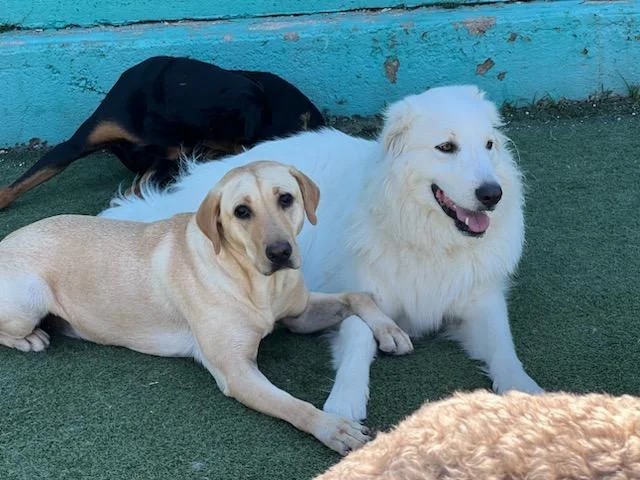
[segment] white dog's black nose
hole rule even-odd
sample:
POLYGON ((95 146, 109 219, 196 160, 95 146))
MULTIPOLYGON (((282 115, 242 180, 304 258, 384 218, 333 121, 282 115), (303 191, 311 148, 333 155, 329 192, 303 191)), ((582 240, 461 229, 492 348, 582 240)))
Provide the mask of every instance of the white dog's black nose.
POLYGON ((475 193, 477 198, 486 208, 491 209, 499 202, 502 196, 502 190, 499 184, 495 183, 483 183, 480 187, 476 189, 475 193))
POLYGON ((266 255, 269 260, 273 263, 277 265, 283 265, 287 264, 290 258, 292 253, 292 249, 291 244, 287 241, 280 241, 268 245, 266 248, 266 255))

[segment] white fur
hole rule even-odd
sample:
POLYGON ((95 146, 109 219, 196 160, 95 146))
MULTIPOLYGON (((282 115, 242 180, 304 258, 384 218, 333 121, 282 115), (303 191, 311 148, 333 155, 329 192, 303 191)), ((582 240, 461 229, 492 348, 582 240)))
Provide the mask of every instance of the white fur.
MULTIPOLYGON (((328 292, 370 291, 383 310, 412 335, 419 335, 439 329, 445 323, 448 335, 458 340, 473 359, 482 360, 497 392, 513 389, 539 393, 540 387, 526 374, 515 352, 508 324, 505 295, 509 279, 520 259, 524 239, 523 196, 520 174, 507 145, 507 139, 499 132, 500 118, 494 104, 484 99, 484 93, 472 86, 438 87, 400 101, 388 108, 384 129, 378 141, 366 141, 327 128, 261 144, 248 151, 221 161, 187 165, 187 171, 167 194, 147 189, 143 198, 116 198, 102 216, 151 222, 184 211, 194 211, 211 187, 230 168, 256 160, 276 160, 296 166, 318 183, 322 194, 316 227, 306 226, 299 238, 305 278, 311 290, 328 292), (485 181, 498 181, 504 196, 490 215, 491 225, 480 239, 463 235, 436 202, 430 187, 434 182, 458 205, 471 211, 480 208, 474 192, 485 181), (434 148, 450 140, 460 147, 455 154, 442 153, 434 148), (491 151, 486 148, 488 139, 495 143, 491 151)), ((351 320, 344 322, 333 348, 337 370, 336 382, 324 409, 355 419, 365 417, 368 394, 368 369, 375 353, 372 332, 351 320)))

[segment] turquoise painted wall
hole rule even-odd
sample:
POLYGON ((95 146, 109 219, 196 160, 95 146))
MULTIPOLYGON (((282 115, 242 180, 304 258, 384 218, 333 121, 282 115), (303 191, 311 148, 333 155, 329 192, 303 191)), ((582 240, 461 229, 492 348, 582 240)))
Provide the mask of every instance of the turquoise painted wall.
POLYGON ((324 13, 330 13, 388 8, 413 8, 425 5, 443 3, 454 5, 479 3, 477 0, 402 0, 222 0, 211 1, 191 0, 177 0, 166 2, 155 0, 25 0, 3 0, 5 6, 0 13, 0 24, 21 26, 27 28, 61 28, 72 26, 118 25, 154 21, 205 20, 324 13))
POLYGON ((289 0, 241 2, 243 9, 229 9, 228 2, 214 2, 206 21, 155 22, 172 13, 174 19, 208 14, 197 2, 175 1, 172 8, 145 0, 113 3, 79 0, 73 8, 57 9, 58 2, 8 0, 10 8, 0 13, 0 23, 18 23, 23 29, 0 32, 0 147, 25 142, 34 137, 55 143, 69 136, 98 103, 122 71, 146 57, 159 54, 188 55, 225 66, 270 70, 283 75, 303 89, 320 107, 337 114, 372 114, 380 111, 386 103, 432 86, 450 83, 475 83, 488 91, 493 100, 527 103, 546 95, 580 99, 602 89, 625 93, 625 83, 640 84, 640 10, 638 2, 595 2, 567 1, 462 5, 457 8, 418 5, 414 8, 360 9, 366 5, 377 6, 393 3, 374 0, 326 1, 317 3, 332 13, 305 14, 298 6, 312 3, 289 0), (300 13, 296 15, 267 15, 273 5, 279 5, 279 13, 300 13), (56 28, 75 23, 88 27, 56 28), (143 23, 114 26, 130 20, 143 23), (28 9, 27 4, 41 7, 28 9))

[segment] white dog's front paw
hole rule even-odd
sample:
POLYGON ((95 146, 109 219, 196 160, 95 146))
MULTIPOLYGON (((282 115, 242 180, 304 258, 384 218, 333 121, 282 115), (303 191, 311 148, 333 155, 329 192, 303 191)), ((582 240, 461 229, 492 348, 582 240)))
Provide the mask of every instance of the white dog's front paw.
POLYGON ((413 346, 409 335, 394 323, 392 323, 374 330, 374 335, 379 345, 379 349, 386 353, 397 355, 404 355, 413 351, 413 346))
POLYGON ((368 387, 360 388, 352 384, 344 388, 333 388, 323 407, 324 411, 330 413, 356 421, 361 421, 365 419, 367 414, 367 404, 369 396, 369 392, 368 387))
POLYGON ((328 413, 324 413, 321 418, 321 422, 313 433, 315 437, 319 439, 324 444, 342 455, 346 455, 350 452, 359 448, 372 439, 369 429, 357 422, 328 413))
POLYGON ((523 369, 522 371, 512 375, 497 377, 493 378, 493 390, 497 393, 501 394, 510 390, 514 390, 526 393, 535 394, 540 394, 545 392, 523 369))

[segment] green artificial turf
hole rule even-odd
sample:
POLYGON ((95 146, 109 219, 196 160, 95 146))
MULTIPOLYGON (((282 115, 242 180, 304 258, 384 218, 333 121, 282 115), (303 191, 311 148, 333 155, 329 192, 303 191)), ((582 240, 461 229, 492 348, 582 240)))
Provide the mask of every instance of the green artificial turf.
MULTIPOLYGON (((283 422, 257 413, 222 395, 207 372, 190 360, 160 358, 57 336, 47 352, 26 354, 0 347, 0 479, 301 479, 310 478, 340 459, 314 439, 283 422)), ((586 112, 582 117, 518 114, 508 127, 508 133, 516 141, 527 180, 527 247, 509 300, 512 328, 519 355, 531 376, 548 390, 603 391, 619 394, 640 392, 640 230, 637 219, 640 208, 640 114, 624 106, 613 110, 586 112)), ((403 358, 380 357, 373 365, 368 425, 380 429, 387 428, 426 401, 441 398, 458 389, 489 388, 489 382, 454 343, 435 337, 417 341, 415 353, 403 358)), ((101 154, 78 162, 53 180, 27 194, 0 215, 0 236, 40 218, 59 213, 97 213, 121 181, 132 178, 114 158, 101 154)), ((327 346, 321 336, 299 336, 280 331, 264 340, 259 359, 260 367, 275 384, 320 407, 333 382, 327 346)), ((7 183, 39 157, 42 152, 12 151, 0 155, 0 180, 7 183)))

